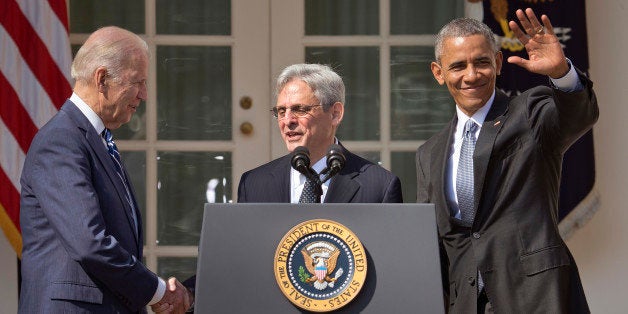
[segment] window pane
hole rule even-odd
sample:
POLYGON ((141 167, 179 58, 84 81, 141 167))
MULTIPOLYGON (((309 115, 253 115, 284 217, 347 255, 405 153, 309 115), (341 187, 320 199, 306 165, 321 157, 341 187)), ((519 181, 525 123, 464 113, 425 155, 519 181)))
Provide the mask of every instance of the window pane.
POLYGON ((340 140, 379 140, 380 133, 379 112, 380 100, 379 77, 379 47, 306 47, 306 63, 317 63, 330 65, 343 79, 346 88, 345 113, 337 135, 340 140))
POLYGON ((121 151, 120 154, 126 169, 129 175, 129 178, 134 189, 136 200, 142 216, 142 223, 144 234, 144 243, 146 240, 146 169, 146 154, 142 151, 121 151))
POLYGON ((162 278, 176 277, 179 281, 183 282, 184 281, 196 273, 197 262, 197 258, 195 257, 180 258, 176 257, 159 257, 158 260, 158 267, 157 274, 162 278))
POLYGON ((415 152, 393 152, 391 155, 392 169, 391 171, 399 177, 402 184, 403 199, 405 203, 411 203, 416 202, 417 197, 416 190, 417 190, 416 175, 415 152))
POLYGON ((142 100, 138 107, 136 112, 128 123, 124 124, 118 129, 116 129, 115 134, 115 138, 129 140, 142 140, 146 139, 146 102, 142 100))
POLYGON ((305 0, 305 35, 377 35, 379 32, 379 5, 377 0, 305 0))
POLYGON ((414 0, 390 0, 390 33, 394 35, 409 34, 434 34, 438 32, 442 26, 454 18, 464 16, 464 1, 456 0, 441 0, 437 1, 429 0, 418 1, 414 0))
POLYGON ((425 140, 442 128, 453 116, 455 112, 455 106, 446 87, 438 85, 433 76, 430 69, 430 64, 434 57, 434 47, 391 47, 391 139, 396 140, 425 140))
POLYGON ((158 140, 231 140, 231 98, 231 47, 167 46, 158 46, 157 52, 158 140))
POLYGON ((145 33, 145 16, 144 1, 113 0, 99 1, 70 0, 70 29, 72 33, 91 33, 101 27, 111 25, 115 25, 126 29, 135 33, 141 34, 145 33))
POLYGON ((183 1, 161 0, 156 0, 156 25, 158 34, 180 34, 203 35, 230 35, 231 31, 231 8, 229 0, 189 0, 183 1))
POLYGON ((231 152, 159 152, 157 157, 158 169, 157 202, 158 220, 158 233, 159 245, 197 245, 199 240, 205 203, 225 203, 231 201, 232 168, 231 163, 231 152))

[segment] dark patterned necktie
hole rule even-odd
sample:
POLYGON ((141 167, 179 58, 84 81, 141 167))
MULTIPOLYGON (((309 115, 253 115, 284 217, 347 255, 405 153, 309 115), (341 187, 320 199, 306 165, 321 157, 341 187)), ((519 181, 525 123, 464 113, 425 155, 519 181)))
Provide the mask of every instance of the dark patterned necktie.
POLYGON ((110 130, 105 128, 105 130, 101 133, 106 142, 109 154, 113 161, 116 169, 116 173, 122 182, 124 186, 126 194, 126 199, 130 206, 132 211, 131 216, 132 214, 136 235, 137 233, 137 218, 135 212, 135 208, 128 183, 122 164, 120 154, 114 141, 113 142, 112 134, 110 130))
POLYGON ((320 199, 318 195, 318 191, 320 188, 315 181, 308 178, 305 183, 302 193, 299 200, 299 203, 315 203, 320 202, 320 199))
POLYGON ((112 134, 109 129, 105 129, 102 134, 106 142, 109 154, 114 162, 114 166, 116 167, 116 171, 126 186, 126 177, 123 169, 120 155, 116 145, 112 138, 112 134))
POLYGON ((471 226, 473 223, 475 211, 474 208, 474 185, 473 162, 473 154, 475 147, 476 140, 475 136, 478 126, 475 122, 470 119, 466 122, 463 137, 463 141, 460 154, 457 174, 456 179, 456 190, 461 217, 461 219, 466 225, 471 226))

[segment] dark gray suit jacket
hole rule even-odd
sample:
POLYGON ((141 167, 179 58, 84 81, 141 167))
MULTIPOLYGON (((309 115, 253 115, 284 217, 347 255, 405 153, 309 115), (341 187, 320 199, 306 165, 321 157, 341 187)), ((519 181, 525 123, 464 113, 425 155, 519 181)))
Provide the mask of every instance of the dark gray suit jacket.
POLYGON ((546 87, 536 87, 515 97, 508 97, 499 91, 480 131, 474 154, 475 200, 476 215, 472 228, 462 227, 451 217, 445 195, 445 177, 447 160, 457 120, 456 116, 446 128, 423 144, 417 151, 418 201, 436 204, 438 232, 442 253, 443 279, 451 313, 468 313, 476 310, 477 292, 477 269, 481 272, 488 297, 496 313, 588 313, 589 311, 575 262, 559 233, 557 226, 559 182, 563 155, 572 143, 592 127, 598 116, 598 108, 591 81, 579 72, 585 90, 569 93, 546 87))
POLYGON ((73 103, 68 100, 61 109, 36 135, 27 154, 21 178, 20 224, 23 238, 22 265, 22 282, 19 306, 19 313, 120 313, 143 312, 157 288, 157 277, 141 263, 143 243, 140 211, 136 211, 140 234, 136 234, 130 206, 125 197, 125 189, 115 170, 113 162, 101 138, 87 119, 73 103))
MULTIPOLYGON (((331 179, 324 203, 402 203, 402 197, 401 184, 399 178, 387 170, 368 161, 348 151, 343 146, 343 152, 346 159, 345 167, 335 176, 331 179)), ((243 174, 240 180, 238 191, 238 203, 267 203, 271 202, 282 203, 289 203, 291 193, 290 188, 291 154, 279 158, 243 174)))

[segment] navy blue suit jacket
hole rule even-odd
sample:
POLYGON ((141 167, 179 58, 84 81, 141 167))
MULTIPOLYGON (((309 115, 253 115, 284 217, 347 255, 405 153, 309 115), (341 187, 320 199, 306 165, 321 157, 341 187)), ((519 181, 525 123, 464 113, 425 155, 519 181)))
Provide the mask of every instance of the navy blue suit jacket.
POLYGON ((157 285, 157 276, 141 264, 143 242, 140 212, 136 211, 139 233, 135 231, 130 205, 125 197, 125 189, 115 170, 113 162, 101 137, 75 104, 68 100, 61 109, 36 135, 27 154, 21 178, 20 224, 23 238, 22 265, 22 282, 19 309, 20 313, 122 313, 143 312, 155 292, 157 285))

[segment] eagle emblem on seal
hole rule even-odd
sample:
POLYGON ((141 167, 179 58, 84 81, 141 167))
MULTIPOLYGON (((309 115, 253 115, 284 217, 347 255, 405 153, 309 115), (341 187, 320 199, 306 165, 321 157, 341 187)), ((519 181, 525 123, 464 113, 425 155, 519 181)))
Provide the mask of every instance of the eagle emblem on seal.
POLYGON ((300 270, 301 281, 308 284, 312 284, 317 290, 322 290, 328 287, 333 288, 336 281, 343 273, 343 269, 339 268, 332 278, 331 276, 335 269, 338 257, 340 253, 339 249, 334 244, 323 241, 318 241, 312 243, 301 250, 304 259, 304 263, 309 274, 304 274, 304 271, 300 270))

